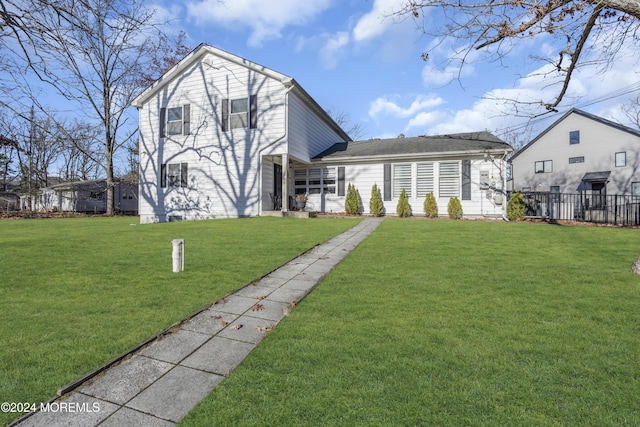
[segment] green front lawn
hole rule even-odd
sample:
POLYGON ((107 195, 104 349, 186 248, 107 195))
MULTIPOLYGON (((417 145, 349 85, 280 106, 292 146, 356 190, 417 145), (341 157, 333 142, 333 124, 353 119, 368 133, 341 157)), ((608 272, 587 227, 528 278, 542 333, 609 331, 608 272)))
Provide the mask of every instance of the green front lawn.
POLYGON ((640 233, 633 229, 560 226, 540 224, 394 220, 388 219, 275 328, 238 368, 183 420, 181 426, 242 425, 374 425, 603 426, 640 425, 640 280, 629 269, 640 253, 640 233))
MULTIPOLYGON (((181 319, 284 263, 301 252, 338 234, 356 224, 353 219, 312 219, 259 218, 137 225, 137 218, 115 218, 20 220, 0 221, 0 337, 0 402, 42 402, 54 397, 56 390, 89 372, 181 319), (172 248, 171 239, 185 238, 185 272, 177 274, 172 272, 172 248)), ((15 418, 18 414, 0 413, 0 426, 15 418)))

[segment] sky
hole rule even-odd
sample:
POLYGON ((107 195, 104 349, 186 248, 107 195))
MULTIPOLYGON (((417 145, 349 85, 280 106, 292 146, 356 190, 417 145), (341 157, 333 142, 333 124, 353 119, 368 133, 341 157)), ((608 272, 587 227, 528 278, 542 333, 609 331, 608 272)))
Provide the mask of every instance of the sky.
POLYGON ((573 106, 625 125, 631 125, 619 107, 640 95, 640 67, 632 45, 622 54, 614 66, 605 72, 595 67, 582 69, 573 79, 568 96, 557 114, 532 122, 516 115, 501 99, 517 97, 524 99, 550 93, 557 87, 549 87, 549 81, 535 76, 542 64, 530 61, 530 56, 554 52, 544 38, 522 41, 505 61, 492 61, 481 53, 473 53, 461 71, 454 58, 455 40, 442 40, 424 35, 412 19, 400 19, 391 12, 399 10, 402 0, 193 0, 185 2, 155 3, 159 18, 171 19, 171 28, 186 32, 188 46, 195 47, 201 43, 209 44, 294 78, 324 109, 348 116, 350 123, 361 127, 360 139, 442 134, 488 130, 510 142, 507 135, 522 133, 519 138, 532 138, 573 106), (424 61, 420 54, 429 51, 429 59, 424 61))

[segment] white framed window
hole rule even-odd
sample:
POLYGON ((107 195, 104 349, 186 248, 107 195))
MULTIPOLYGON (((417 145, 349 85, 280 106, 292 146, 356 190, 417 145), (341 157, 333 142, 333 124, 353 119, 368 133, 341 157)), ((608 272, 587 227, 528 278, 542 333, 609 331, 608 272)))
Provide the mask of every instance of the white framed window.
POLYGON ((615 155, 615 166, 618 167, 622 167, 626 166, 626 152, 616 152, 615 155))
POLYGON ((444 161, 440 162, 439 181, 439 197, 459 197, 460 195, 461 183, 460 172, 461 174, 460 161, 444 161))
POLYGON ((632 182, 631 185, 631 192, 632 196, 639 197, 640 197, 640 182, 632 182))
POLYGON ((535 173, 551 173, 553 170, 553 161, 551 160, 547 160, 543 161, 536 161, 535 164, 535 173))
POLYGON ((301 194, 315 195, 324 194, 336 194, 337 172, 337 167, 325 167, 323 168, 299 169, 294 170, 294 192, 296 195, 301 194))
POLYGON ((183 108, 182 106, 179 107, 167 108, 167 135, 181 135, 183 131, 182 127, 183 121, 183 108))
POLYGON ((392 183, 393 189, 393 198, 399 198, 403 188, 406 192, 407 198, 411 198, 412 191, 412 164, 394 164, 393 167, 392 183))
POLYGON ((244 128, 248 127, 248 98, 242 98, 240 99, 235 99, 231 100, 230 105, 230 123, 232 129, 237 128, 244 128))
POLYGON ((569 164, 582 163, 584 163, 584 156, 578 156, 576 157, 570 157, 569 160, 569 164))
POLYGON ((416 168, 416 198, 423 198, 429 193, 435 191, 434 184, 434 162, 427 162, 425 163, 417 163, 416 168))
POLYGON ((188 179, 187 171, 188 171, 188 163, 171 163, 167 164, 161 164, 160 179, 162 188, 171 187, 187 187, 188 179))

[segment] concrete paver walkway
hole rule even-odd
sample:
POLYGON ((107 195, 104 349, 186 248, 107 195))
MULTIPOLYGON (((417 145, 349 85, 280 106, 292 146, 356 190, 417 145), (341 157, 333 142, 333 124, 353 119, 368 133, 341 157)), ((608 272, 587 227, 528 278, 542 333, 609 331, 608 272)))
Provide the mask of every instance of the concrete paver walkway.
POLYGON ((38 412, 17 422, 18 426, 116 426, 173 426, 207 395, 246 357, 278 322, 300 301, 340 262, 382 222, 380 218, 367 218, 357 225, 327 242, 298 257, 254 283, 219 301, 180 325, 169 333, 145 346, 48 405, 50 410, 38 412))

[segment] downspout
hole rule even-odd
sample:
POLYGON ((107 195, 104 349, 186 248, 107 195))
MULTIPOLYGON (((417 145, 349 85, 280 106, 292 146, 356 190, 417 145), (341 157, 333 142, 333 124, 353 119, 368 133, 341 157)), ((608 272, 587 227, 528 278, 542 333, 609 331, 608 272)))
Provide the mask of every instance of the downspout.
MULTIPOLYGON (((259 150, 259 159, 258 157, 259 165, 258 171, 259 177, 259 192, 260 210, 260 216, 263 212, 262 197, 263 182, 262 177, 263 164, 262 159, 262 152, 285 139, 288 137, 288 126, 289 122, 288 105, 288 98, 289 92, 296 86, 292 84, 285 90, 285 106, 284 104, 285 112, 285 120, 284 127, 285 127, 283 135, 279 137, 273 141, 263 148, 259 150)), ((283 204, 284 200, 285 195, 283 195, 283 204)), ((284 83, 284 84, 286 88, 286 83, 284 83)))
POLYGON ((506 159, 509 152, 505 150, 502 160, 502 164, 504 168, 503 179, 503 193, 504 195, 502 207, 502 214, 503 220, 508 222, 507 211, 507 203, 508 205, 507 196, 507 174, 506 159))

